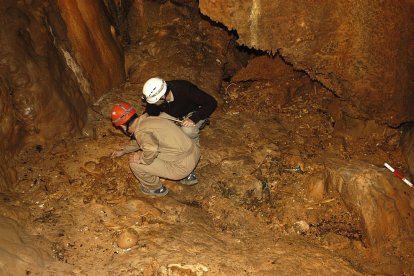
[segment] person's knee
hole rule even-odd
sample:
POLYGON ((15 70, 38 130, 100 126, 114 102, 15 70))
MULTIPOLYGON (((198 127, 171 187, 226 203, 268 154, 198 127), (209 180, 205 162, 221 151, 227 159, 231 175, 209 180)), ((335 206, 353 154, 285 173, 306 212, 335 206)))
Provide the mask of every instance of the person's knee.
POLYGON ((146 173, 142 165, 143 164, 141 164, 134 162, 129 162, 129 166, 131 170, 134 174, 135 175, 141 175, 146 173))

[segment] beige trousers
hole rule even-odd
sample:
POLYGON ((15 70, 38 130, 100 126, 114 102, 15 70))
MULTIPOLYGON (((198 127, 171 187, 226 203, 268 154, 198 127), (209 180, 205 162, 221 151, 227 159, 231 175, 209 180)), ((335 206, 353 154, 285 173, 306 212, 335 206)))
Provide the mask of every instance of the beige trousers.
MULTIPOLYGON (((200 128, 203 124, 206 121, 204 120, 200 120, 198 123, 191 127, 188 127, 180 126, 181 130, 198 146, 200 146, 199 138, 200 128)), ((178 119, 166 113, 162 112, 159 116, 160 117, 168 119, 172 121, 177 122, 178 119)))
POLYGON ((152 163, 148 165, 140 163, 130 162, 129 164, 131 169, 133 173, 140 182, 143 187, 153 190, 161 187, 160 177, 167 179, 175 180, 179 180, 184 178, 190 174, 195 168, 199 160, 200 156, 200 151, 198 146, 193 145, 190 150, 181 154, 176 156, 175 160, 171 160, 171 156, 169 156, 168 161, 162 159, 162 155, 156 158, 152 163))

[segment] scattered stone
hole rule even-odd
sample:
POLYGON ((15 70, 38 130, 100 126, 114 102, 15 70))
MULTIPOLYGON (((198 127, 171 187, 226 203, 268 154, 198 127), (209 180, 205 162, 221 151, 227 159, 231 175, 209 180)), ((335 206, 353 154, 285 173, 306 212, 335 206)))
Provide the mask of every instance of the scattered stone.
POLYGON ((293 227, 294 231, 298 234, 304 234, 309 231, 310 227, 308 223, 302 220, 303 221, 298 221, 294 223, 293 227))
POLYGON ((96 162, 92 161, 87 161, 89 162, 85 162, 84 167, 88 170, 93 172, 94 171, 95 171, 97 164, 96 162))
POLYGON ((138 238, 136 234, 131 231, 127 230, 119 235, 117 242, 117 244, 120 248, 125 249, 131 248, 132 247, 136 245, 138 241, 138 238))

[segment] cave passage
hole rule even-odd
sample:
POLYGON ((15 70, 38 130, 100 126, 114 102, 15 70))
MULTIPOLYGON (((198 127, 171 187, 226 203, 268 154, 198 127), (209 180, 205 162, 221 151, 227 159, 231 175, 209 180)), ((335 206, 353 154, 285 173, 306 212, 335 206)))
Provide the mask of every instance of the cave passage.
MULTIPOLYGON (((359 81, 344 80, 339 70, 337 82, 316 72, 326 59, 318 51, 313 69, 286 45, 276 50, 257 47, 266 44, 266 36, 255 48, 248 44, 242 23, 237 31, 229 22, 218 23, 221 13, 213 13, 223 1, 213 1, 209 7, 205 1, 171 1, 58 1, 52 4, 47 1, 4 2, 3 14, 18 37, 8 32, 1 41, 6 53, 1 63, 1 102, 2 126, 2 152, 0 207, 0 274, 9 275, 98 275, 249 275, 302 274, 330 275, 393 274, 409 275, 414 272, 412 251, 414 240, 409 234, 414 227, 413 190, 383 166, 385 161, 411 180, 414 138, 412 123, 394 123, 388 119, 388 110, 377 118, 378 109, 366 109, 352 89, 359 81), (192 82, 215 98, 219 105, 200 134, 201 158, 195 170, 199 183, 193 186, 186 186, 177 181, 161 179, 169 191, 167 196, 158 198, 143 194, 129 166, 129 157, 110 158, 111 153, 128 142, 130 138, 111 124, 111 107, 122 100, 131 103, 140 115, 146 110, 141 94, 145 81, 156 76, 169 80, 184 79, 192 82)), ((234 25, 241 20, 246 3, 240 4, 234 25)), ((322 52, 326 54, 340 46, 332 44, 322 52)), ((272 6, 265 1, 254 1, 258 16, 259 3, 272 6)), ((280 35, 289 38, 288 29, 280 29, 280 35)), ((338 56, 347 56, 349 49, 342 49, 338 56)), ((305 56, 310 49, 304 48, 298 52, 305 56)), ((329 19, 334 15, 322 13, 320 17, 329 19)), ((306 12, 297 10, 298 21, 306 12)), ((410 118, 403 111, 398 118, 410 118)), ((366 70, 361 60, 359 71, 366 70)), ((321 27, 315 34, 319 34, 327 27, 321 27)), ((223 11, 232 7, 220 6, 223 11)), ((258 29, 261 21, 255 21, 258 29)))

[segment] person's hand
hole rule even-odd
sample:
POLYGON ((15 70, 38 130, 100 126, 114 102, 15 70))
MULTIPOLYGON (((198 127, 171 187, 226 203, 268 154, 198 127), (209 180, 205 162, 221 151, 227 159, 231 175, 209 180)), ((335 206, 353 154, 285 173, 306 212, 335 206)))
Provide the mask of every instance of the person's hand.
POLYGON ((187 127, 191 127, 195 126, 195 123, 189 118, 187 118, 182 121, 182 126, 187 127))
POLYGON ((125 153, 123 149, 120 150, 119 150, 112 152, 112 153, 110 157, 112 158, 116 158, 124 155, 125 153))
POLYGON ((130 162, 135 163, 139 163, 139 161, 141 158, 142 151, 137 151, 139 152, 136 152, 130 155, 129 160, 130 162))

